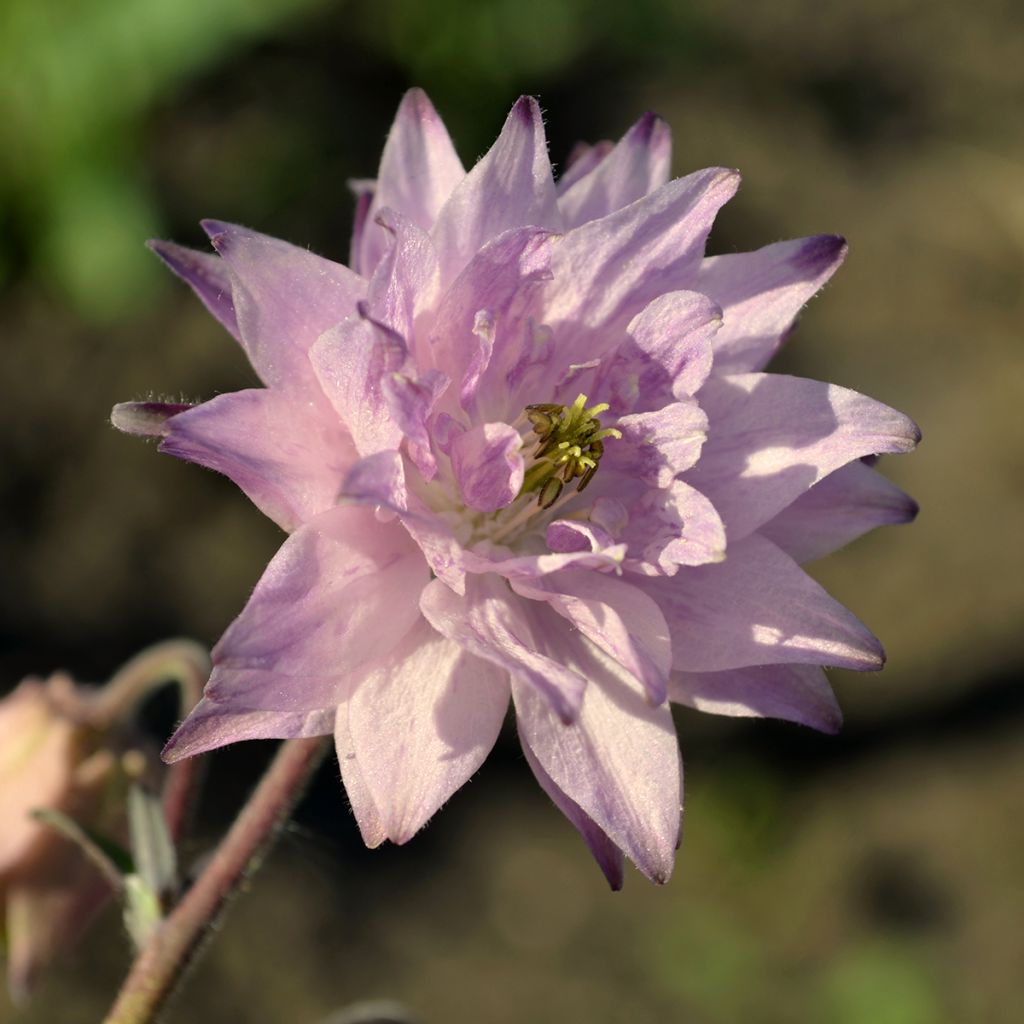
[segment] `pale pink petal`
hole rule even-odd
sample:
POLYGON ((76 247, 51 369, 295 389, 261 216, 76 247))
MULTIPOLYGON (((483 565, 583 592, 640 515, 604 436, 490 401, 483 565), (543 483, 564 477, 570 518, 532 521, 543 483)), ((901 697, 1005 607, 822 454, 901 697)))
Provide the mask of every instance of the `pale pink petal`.
POLYGON ((557 719, 563 722, 571 721, 577 713, 586 683, 582 676, 540 653, 534 636, 535 623, 527 602, 515 595, 501 577, 489 574, 467 576, 465 596, 457 595, 440 580, 433 581, 424 589, 420 603, 424 615, 436 630, 474 654, 506 670, 539 694, 541 699, 557 719))
POLYGON ((518 494, 524 480, 524 462, 521 452, 522 440, 518 431, 505 423, 488 423, 475 426, 457 436, 451 444, 451 465, 462 497, 466 505, 484 512, 493 512, 511 503, 518 494))
POLYGON ((605 876, 613 891, 620 891, 624 882, 624 855, 592 818, 555 783, 544 769, 521 734, 521 749, 537 781, 558 808, 580 833, 605 876))
POLYGON ((671 632, 674 669, 690 672, 711 672, 756 665, 803 663, 837 666, 862 671, 879 669, 885 659, 880 645, 863 623, 832 598, 787 555, 769 541, 755 534, 729 545, 726 559, 719 564, 681 568, 674 577, 637 578, 636 583, 656 600, 665 616, 671 632))
POLYGON ((754 373, 710 378, 698 397, 710 421, 709 436, 696 467, 685 478, 709 497, 726 523, 730 544, 767 522, 820 479, 845 464, 865 455, 910 452, 920 439, 920 431, 909 418, 886 405, 852 391, 817 381, 775 374, 754 373))
POLYGON ((368 277, 388 246, 385 234, 374 222, 375 213, 383 207, 392 207, 424 231, 430 231, 439 212, 465 174, 442 120, 422 90, 412 88, 404 96, 384 147, 372 202, 369 207, 360 241, 358 271, 368 277))
POLYGON ((261 379, 269 385, 305 386, 313 380, 306 353, 322 332, 353 315, 365 294, 366 283, 346 267, 279 240, 233 225, 209 220, 202 223, 229 271, 233 285, 233 302, 242 344, 261 379))
POLYGON ((398 514, 403 525, 415 542, 433 573, 457 594, 465 593, 465 555, 447 523, 407 489, 402 455, 395 451, 379 452, 356 463, 342 484, 341 496, 349 500, 398 514))
POLYGON ((356 316, 345 320, 323 333, 309 351, 309 360, 317 381, 350 433, 359 455, 365 456, 397 448, 403 435, 393 416, 390 403, 381 386, 383 374, 394 372, 405 362, 405 349, 388 332, 363 317, 356 316))
POLYGON ((582 141, 575 144, 567 157, 564 171, 560 175, 556 183, 556 190, 560 196, 582 178, 593 172, 615 147, 613 140, 601 140, 593 145, 582 141))
POLYGON ((343 783, 363 840, 367 848, 374 849, 379 846, 388 838, 383 819, 374 801, 359 763, 356 758, 349 722, 349 705, 346 701, 338 706, 335 721, 335 746, 343 783))
POLYGON ((614 469, 656 488, 668 488, 680 473, 691 468, 697 461, 707 435, 708 417, 694 400, 683 402, 672 402, 655 411, 630 414, 615 421, 615 427, 623 434, 621 438, 607 442, 601 464, 601 471, 614 469))
POLYGON ((437 216, 432 235, 440 258, 443 281, 452 281, 480 248, 507 230, 530 226, 559 231, 561 224, 540 107, 532 97, 522 97, 513 107, 497 140, 488 152, 458 184, 437 216))
POLYGON ((369 281, 366 306, 370 318, 400 335, 407 346, 412 347, 416 337, 415 329, 418 318, 424 309, 430 309, 436 300, 439 281, 437 258, 429 235, 410 220, 386 206, 377 213, 376 221, 385 231, 389 240, 388 248, 369 281))
POLYGON ((699 491, 680 480, 674 480, 667 488, 643 491, 639 498, 628 505, 628 521, 618 534, 618 539, 627 544, 629 554, 624 564, 629 571, 647 575, 672 575, 681 566, 697 566, 721 561, 726 556, 726 532, 715 506, 699 491))
POLYGON ((916 502, 874 469, 858 459, 825 477, 759 529, 759 533, 771 540, 800 563, 830 554, 877 526, 907 523, 914 519, 919 509, 916 502))
POLYGON ((567 232, 553 252, 553 279, 546 288, 545 321, 555 330, 560 354, 566 366, 602 356, 620 337, 618 331, 659 295, 694 286, 707 235, 718 210, 735 192, 739 181, 737 173, 713 167, 670 182, 650 195, 602 219, 567 232))
POLYGON ((334 723, 335 707, 292 712, 270 711, 233 711, 231 700, 224 703, 204 697, 195 707, 165 746, 162 755, 166 762, 171 763, 237 742, 254 739, 287 739, 331 734, 334 723))
POLYGON ((526 579, 544 576, 568 568, 581 568, 601 570, 619 570, 626 556, 627 549, 625 544, 616 544, 605 547, 529 555, 506 555, 500 550, 483 553, 479 550, 465 551, 464 565, 467 572, 481 574, 496 573, 508 579, 526 579))
POLYGON ((779 664, 704 673, 673 673, 668 684, 669 699, 707 713, 738 717, 771 717, 799 723, 829 734, 838 732, 842 722, 841 711, 824 672, 820 666, 801 664, 779 664))
POLYGON ((219 256, 190 249, 168 241, 152 240, 147 245, 174 273, 188 284, 210 312, 236 339, 241 339, 234 307, 231 278, 226 264, 219 256))
POLYGON ((719 374, 738 373, 762 369, 781 344, 803 306, 835 272, 844 260, 847 250, 845 240, 837 236, 821 235, 808 238, 771 244, 756 251, 711 257, 703 262, 695 288, 711 297, 723 309, 723 325, 715 339, 715 372, 719 374))
POLYGON ((343 477, 357 457, 351 441, 321 397, 318 401, 299 402, 281 391, 256 389, 226 394, 174 416, 165 423, 161 451, 220 472, 232 479, 266 515, 288 531, 335 505, 343 477))
POLYGON ((509 388, 504 376, 523 340, 521 317, 550 271, 552 235, 534 228, 511 230, 491 241, 475 254, 441 298, 431 327, 430 350, 433 363, 459 384, 459 398, 463 408, 469 408, 498 348, 502 372, 495 386, 509 388))
POLYGON ((609 214, 643 197, 666 183, 669 177, 671 160, 671 133, 667 124, 655 115, 648 112, 633 126, 609 154, 573 184, 560 190, 559 205, 567 228, 572 228, 609 214))
POLYGON ((721 314, 717 306, 704 296, 694 292, 675 291, 653 300, 630 322, 616 352, 601 364, 594 393, 611 405, 613 414, 654 411, 675 400, 685 400, 697 392, 710 374, 712 363, 712 340, 721 323, 721 314))
POLYGON ((348 724, 353 756, 389 839, 398 844, 408 841, 481 765, 497 738, 509 701, 508 675, 504 670, 469 653, 458 644, 437 634, 425 621, 415 626, 385 660, 362 679, 349 701, 348 724))
POLYGON ((512 675, 512 688, 519 732, 553 782, 652 880, 663 884, 671 874, 680 832, 682 766, 669 705, 651 706, 638 682, 587 640, 572 634, 556 621, 546 632, 546 649, 587 678, 588 683, 576 722, 564 725, 537 691, 512 675))
POLYGON ((532 600, 544 602, 609 655, 642 684, 650 701, 658 705, 665 700, 667 679, 672 663, 671 643, 668 626, 658 604, 646 593, 626 582, 608 574, 576 570, 565 570, 536 579, 514 579, 512 588, 522 596, 532 600))
POLYGON ((214 670, 205 694, 231 711, 309 711, 338 704, 358 667, 385 656, 419 619, 418 597, 431 574, 418 549, 397 522, 380 523, 370 509, 354 506, 334 508, 301 527, 285 543, 269 565, 243 612, 229 627, 213 652, 214 670))

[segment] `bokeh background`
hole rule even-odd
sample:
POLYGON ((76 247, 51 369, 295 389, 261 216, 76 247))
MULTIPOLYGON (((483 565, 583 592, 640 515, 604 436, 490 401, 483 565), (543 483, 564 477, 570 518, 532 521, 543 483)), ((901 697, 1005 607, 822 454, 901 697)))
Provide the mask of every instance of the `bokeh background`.
MULTIPOLYGON (((740 167, 746 184, 716 226, 710 251, 726 252, 827 230, 850 238, 849 262, 808 311, 780 362, 787 370, 855 387, 911 413, 925 430, 921 451, 885 467, 923 506, 916 525, 880 532, 814 566, 815 575, 883 637, 891 660, 879 676, 834 675, 848 723, 837 739, 776 723, 743 723, 679 714, 687 773, 686 839, 672 883, 659 890, 631 872, 624 892, 612 896, 574 833, 534 785, 509 733, 475 780, 407 848, 363 851, 332 764, 324 768, 281 847, 231 915, 167 1021, 312 1024, 352 1000, 384 995, 406 1002, 423 1022, 819 1022, 889 1024, 1020 1021, 1024 996, 1024 693, 1021 687, 1024 524, 1024 288, 1024 26, 1014 0, 775 0, 631 0, 3 0, 0 4, 0 565, 0 688, 59 666, 99 681, 139 647, 173 634, 212 642, 239 609, 281 536, 228 482, 113 432, 106 420, 113 402, 152 395, 201 397, 246 386, 253 377, 231 340, 141 246, 152 235, 201 246, 200 216, 235 220, 346 260, 353 210, 346 179, 372 176, 395 105, 409 84, 428 89, 468 165, 488 147, 518 93, 541 97, 555 162, 578 140, 619 136, 644 109, 658 110, 674 127, 677 174, 710 164, 740 167)), ((127 944, 114 912, 18 1014, 0 994, 0 1020, 84 1024, 100 1019, 127 964, 127 944)), ((210 782, 188 854, 201 856, 241 799, 273 745, 252 743, 211 757, 210 782)))

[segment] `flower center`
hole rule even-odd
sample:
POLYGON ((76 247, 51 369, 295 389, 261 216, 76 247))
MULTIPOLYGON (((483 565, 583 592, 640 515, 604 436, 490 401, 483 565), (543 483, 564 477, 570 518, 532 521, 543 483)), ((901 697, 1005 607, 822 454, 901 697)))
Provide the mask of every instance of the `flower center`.
POLYGON ((527 405, 524 411, 539 442, 532 454, 533 461, 526 471, 520 495, 536 492, 538 507, 548 509, 558 500, 565 485, 577 480, 577 492, 582 491, 596 474, 603 453, 605 438, 621 438, 621 432, 614 428, 603 428, 597 416, 610 408, 606 402, 587 407, 587 397, 580 393, 571 407, 550 403, 527 405))

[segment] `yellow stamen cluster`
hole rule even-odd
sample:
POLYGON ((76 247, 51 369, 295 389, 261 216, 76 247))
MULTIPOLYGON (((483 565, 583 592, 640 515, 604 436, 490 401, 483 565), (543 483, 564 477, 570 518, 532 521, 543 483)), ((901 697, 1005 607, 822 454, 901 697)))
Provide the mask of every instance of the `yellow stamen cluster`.
POLYGON ((614 428, 602 428, 597 416, 610 408, 606 402, 587 407, 586 395, 580 394, 571 407, 552 403, 528 405, 525 411, 539 442, 533 453, 534 463, 527 469, 521 493, 538 492, 538 506, 545 510, 557 501, 565 485, 577 478, 577 491, 582 491, 594 476, 604 451, 604 439, 621 438, 621 432, 614 428))

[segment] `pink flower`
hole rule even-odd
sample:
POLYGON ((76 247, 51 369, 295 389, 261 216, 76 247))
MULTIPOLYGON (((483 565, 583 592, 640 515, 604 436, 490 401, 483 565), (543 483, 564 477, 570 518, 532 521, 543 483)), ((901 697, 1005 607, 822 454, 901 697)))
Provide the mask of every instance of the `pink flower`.
POLYGON ((862 459, 912 449, 920 436, 912 421, 885 405, 834 385, 763 372, 805 302, 828 280, 846 254, 842 238, 822 236, 770 245, 755 252, 704 258, 704 245, 715 214, 737 189, 737 173, 713 167, 669 182, 670 138, 662 121, 645 115, 616 146, 585 147, 556 184, 535 100, 517 101, 492 149, 466 174, 428 98, 414 89, 403 99, 374 183, 361 187, 350 268, 243 228, 206 221, 217 257, 158 241, 153 247, 243 346, 266 387, 221 396, 194 408, 145 402, 116 407, 113 422, 126 431, 161 436, 160 449, 229 475, 290 536, 214 652, 215 667, 203 700, 168 745, 172 760, 246 738, 334 734, 345 786, 366 843, 406 842, 479 767, 498 735, 511 696, 524 754, 541 785, 584 837, 613 887, 622 882, 623 853, 656 882, 669 878, 679 837, 682 772, 669 701, 728 715, 775 716, 833 732, 841 717, 821 666, 873 670, 884 662, 879 641, 798 567, 877 526, 912 519, 915 504, 862 459))

